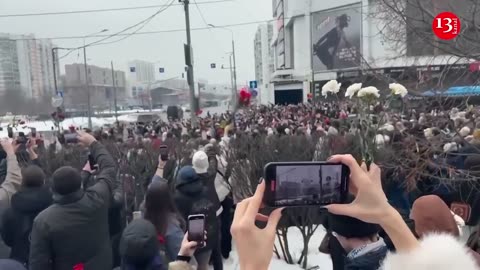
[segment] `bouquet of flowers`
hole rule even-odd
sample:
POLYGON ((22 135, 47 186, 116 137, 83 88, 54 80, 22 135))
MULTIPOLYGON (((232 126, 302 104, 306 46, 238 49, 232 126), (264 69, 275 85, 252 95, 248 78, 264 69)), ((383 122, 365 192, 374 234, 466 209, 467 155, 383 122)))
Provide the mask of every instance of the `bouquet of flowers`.
MULTIPOLYGON (((346 88, 345 96, 353 101, 357 109, 356 126, 354 126, 352 130, 359 142, 362 160, 368 165, 374 162, 374 155, 377 148, 384 143, 384 136, 376 134, 387 121, 388 116, 386 112, 382 111, 378 113, 374 113, 374 107, 380 104, 380 90, 373 86, 362 87, 362 83, 355 83, 346 88)), ((407 89, 402 85, 397 83, 393 83, 389 85, 391 94, 386 97, 385 107, 389 107, 390 102, 399 98, 404 98, 408 93, 407 89)), ((335 80, 331 80, 322 87, 322 96, 336 95, 340 92, 341 84, 335 80)))

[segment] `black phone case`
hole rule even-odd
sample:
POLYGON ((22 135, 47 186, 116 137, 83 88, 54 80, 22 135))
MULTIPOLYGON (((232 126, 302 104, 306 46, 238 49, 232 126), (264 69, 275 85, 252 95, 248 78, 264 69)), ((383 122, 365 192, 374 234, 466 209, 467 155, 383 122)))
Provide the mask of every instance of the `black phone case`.
MULTIPOLYGON (((200 246, 202 246, 206 243, 204 243, 204 239, 202 237, 201 241, 197 241, 197 239, 194 239, 190 238, 190 221, 189 219, 187 223, 188 229, 187 227, 187 232, 189 232, 188 241, 193 241, 198 242, 200 246)), ((205 229, 205 219, 203 219, 204 226, 203 224, 204 231, 205 229)), ((203 232, 200 234, 202 235, 205 233, 203 232)))

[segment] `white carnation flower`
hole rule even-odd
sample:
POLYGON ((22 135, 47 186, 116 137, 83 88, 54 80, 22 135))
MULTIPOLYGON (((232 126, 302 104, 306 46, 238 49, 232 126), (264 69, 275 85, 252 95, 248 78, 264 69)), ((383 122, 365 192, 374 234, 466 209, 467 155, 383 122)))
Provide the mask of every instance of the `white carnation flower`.
POLYGON ((357 83, 350 85, 347 89, 345 95, 345 97, 349 97, 351 99, 362 87, 362 83, 357 83))
POLYGON ((375 96, 373 97, 379 98, 380 96, 379 90, 375 87, 371 86, 370 87, 366 87, 359 90, 357 96, 361 98, 364 97, 371 96, 375 96))
POLYGON ((404 97, 408 94, 408 90, 402 85, 397 83, 391 83, 389 86, 390 89, 394 95, 399 95, 403 98, 404 97))
POLYGON ((434 135, 433 134, 433 129, 431 128, 427 128, 423 130, 424 134, 424 135, 427 139, 431 139, 434 135))
POLYGON ((339 83, 335 80, 331 80, 325 84, 322 88, 322 96, 326 96, 325 97, 329 94, 328 93, 336 94, 340 91, 341 83, 339 83))

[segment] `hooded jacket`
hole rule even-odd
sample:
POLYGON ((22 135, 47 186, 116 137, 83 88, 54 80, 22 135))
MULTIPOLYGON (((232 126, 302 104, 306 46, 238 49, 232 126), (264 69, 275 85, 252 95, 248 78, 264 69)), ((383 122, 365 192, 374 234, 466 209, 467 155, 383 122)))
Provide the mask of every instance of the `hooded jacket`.
POLYGON ((174 200, 178 209, 186 221, 189 215, 198 214, 204 214, 206 217, 207 242, 205 248, 198 250, 201 251, 213 249, 218 241, 218 225, 216 217, 217 205, 210 199, 208 190, 205 186, 200 177, 199 177, 191 166, 185 166, 178 173, 176 184, 176 191, 174 196, 174 200))
POLYGON ((51 205, 52 201, 52 195, 47 187, 42 187, 28 188, 26 187, 13 195, 10 208, 5 211, 2 221, 2 229, 1 234, 2 238, 7 245, 11 247, 10 258, 18 261, 22 263, 27 263, 29 255, 30 243, 30 236, 34 219, 39 213, 51 205))

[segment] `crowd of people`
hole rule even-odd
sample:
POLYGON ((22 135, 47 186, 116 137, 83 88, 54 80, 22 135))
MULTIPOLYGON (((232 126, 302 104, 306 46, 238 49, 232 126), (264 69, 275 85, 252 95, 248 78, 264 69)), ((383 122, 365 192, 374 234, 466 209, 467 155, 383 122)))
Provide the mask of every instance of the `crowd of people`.
MULTIPOLYGON (((265 183, 259 181, 266 162, 295 160, 295 151, 302 151, 302 161, 324 160, 331 154, 356 154, 358 143, 354 137, 362 127, 358 120, 356 107, 348 103, 308 104, 287 106, 254 106, 233 112, 202 117, 195 126, 188 120, 173 120, 122 126, 90 132, 81 131, 74 127, 65 133, 76 133, 74 142, 65 140, 66 136, 59 136, 55 143, 44 145, 40 136, 23 143, 13 139, 2 139, 0 203, 0 233, 8 252, 0 262, 0 269, 66 270, 97 269, 212 269, 223 270, 223 260, 229 258, 235 243, 241 270, 267 270, 272 257, 277 225, 282 216, 282 209, 275 209, 269 217, 259 214, 265 183), (206 218, 205 246, 188 241, 187 224, 188 216, 202 213, 206 218), (125 179, 127 174, 134 175, 132 188, 125 179), (68 161, 72 155, 81 160, 81 165, 68 161), (303 147, 293 151, 288 144, 297 146, 299 139, 303 147), (258 222, 267 224, 263 229, 257 228, 258 222), (282 160, 285 150, 292 156, 282 160)), ((480 165, 478 145, 480 141, 480 112, 474 107, 461 110, 410 110, 406 113, 388 111, 380 105, 371 108, 371 116, 386 115, 380 119, 373 119, 378 128, 371 137, 376 146, 376 163, 361 166, 351 155, 334 155, 330 161, 342 163, 350 167, 352 196, 348 204, 327 206, 322 223, 327 232, 319 250, 332 256, 333 269, 475 269, 480 268, 479 231, 473 233, 467 246, 459 241, 464 224, 475 226, 479 220, 476 186, 476 168, 480 165)))

